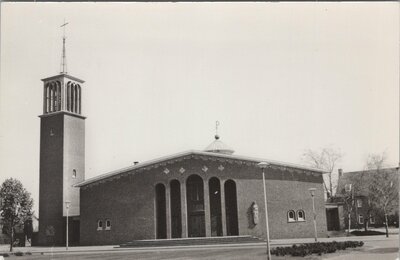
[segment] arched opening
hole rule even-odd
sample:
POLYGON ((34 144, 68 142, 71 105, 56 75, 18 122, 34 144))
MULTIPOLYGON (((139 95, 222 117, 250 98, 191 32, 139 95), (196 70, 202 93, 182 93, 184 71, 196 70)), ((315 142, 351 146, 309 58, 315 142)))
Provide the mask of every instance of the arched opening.
POLYGON ((79 84, 77 86, 78 95, 78 99, 77 106, 78 106, 77 113, 80 114, 81 114, 81 88, 79 84))
POLYGON ((295 222, 296 220, 296 214, 294 210, 289 210, 287 214, 288 222, 295 222))
POLYGON ((205 222, 204 199, 204 194, 203 181, 201 177, 197 175, 192 175, 186 180, 187 198, 187 202, 188 224, 188 237, 205 237, 205 222))
POLYGON ((237 198, 236 185, 234 181, 232 180, 227 180, 224 185, 225 195, 226 219, 227 235, 230 236, 235 236, 239 235, 238 224, 237 202, 237 198))
POLYGON ((171 212, 171 237, 174 238, 181 238, 182 232, 182 228, 181 223, 182 225, 181 216, 181 201, 180 182, 177 180, 172 180, 170 183, 170 190, 171 212))
POLYGON ((77 113, 78 111, 78 96, 77 85, 74 85, 74 112, 77 113))
POLYGON ((162 239, 167 238, 166 225, 166 203, 165 186, 162 184, 157 184, 155 188, 156 194, 156 238, 158 239, 162 239))
POLYGON ((46 95, 45 99, 46 105, 46 111, 45 111, 46 113, 50 112, 50 84, 48 84, 50 83, 46 84, 45 95, 46 95))
POLYGON ((73 82, 71 85, 71 112, 75 112, 74 107, 75 109, 75 85, 73 82))
POLYGON ((56 81, 57 89, 57 111, 60 111, 61 109, 61 85, 60 81, 56 81))
POLYGON ((54 87, 54 85, 52 82, 50 85, 50 112, 54 112, 55 94, 54 87))
POLYGON ((297 213, 297 220, 300 221, 305 221, 305 214, 303 210, 298 210, 297 213))
POLYGON ((214 177, 208 181, 209 189, 210 210, 211 224, 211 236, 222 236, 222 228, 221 207, 221 195, 220 182, 218 178, 214 177))
POLYGON ((67 84, 67 111, 71 111, 71 83, 70 80, 67 84))

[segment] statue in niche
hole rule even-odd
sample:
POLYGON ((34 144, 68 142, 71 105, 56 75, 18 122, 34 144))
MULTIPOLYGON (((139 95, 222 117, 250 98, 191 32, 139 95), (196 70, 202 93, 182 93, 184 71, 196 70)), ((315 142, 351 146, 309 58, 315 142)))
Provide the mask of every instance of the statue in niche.
POLYGON ((252 204, 251 208, 252 218, 254 225, 257 225, 259 222, 259 208, 255 201, 252 204))

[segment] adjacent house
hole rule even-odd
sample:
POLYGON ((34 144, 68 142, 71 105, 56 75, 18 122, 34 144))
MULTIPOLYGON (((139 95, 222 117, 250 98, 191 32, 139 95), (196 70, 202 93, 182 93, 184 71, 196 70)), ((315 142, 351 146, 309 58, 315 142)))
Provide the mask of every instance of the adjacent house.
MULTIPOLYGON (((398 181, 399 173, 398 168, 386 168, 384 169, 379 169, 349 172, 343 172, 339 168, 339 177, 336 196, 337 201, 341 202, 343 206, 342 215, 338 217, 343 220, 345 228, 348 228, 349 218, 349 210, 350 212, 350 229, 359 229, 367 227, 374 227, 383 226, 385 222, 382 206, 374 205, 371 193, 376 186, 382 184, 384 188, 394 194, 398 193, 398 181)), ((399 203, 398 198, 394 200, 391 200, 388 206, 388 224, 398 226, 398 221, 399 203)))

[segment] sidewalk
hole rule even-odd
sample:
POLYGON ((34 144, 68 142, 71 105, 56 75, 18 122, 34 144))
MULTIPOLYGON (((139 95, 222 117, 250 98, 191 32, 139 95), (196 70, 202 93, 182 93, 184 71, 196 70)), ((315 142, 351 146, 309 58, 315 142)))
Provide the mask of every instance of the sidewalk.
MULTIPOLYGON (((98 252, 117 251, 121 252, 134 251, 152 251, 175 250, 186 250, 204 248, 219 248, 242 247, 261 247, 265 246, 265 242, 261 242, 257 243, 224 244, 206 245, 173 246, 163 247, 152 247, 130 248, 120 248, 119 245, 89 246, 83 246, 69 247, 68 252, 65 247, 14 247, 13 252, 29 252, 37 254, 39 253, 48 254, 63 254, 68 253, 91 252, 98 252)), ((399 239, 399 235, 391 235, 388 239, 383 235, 376 236, 361 236, 341 237, 323 238, 319 238, 317 242, 346 241, 372 241, 395 240, 399 239)), ((271 247, 282 246, 289 246, 294 244, 307 243, 313 243, 315 238, 305 238, 301 239, 287 239, 271 240, 271 247)), ((0 245, 0 253, 9 253, 9 245, 0 245)))

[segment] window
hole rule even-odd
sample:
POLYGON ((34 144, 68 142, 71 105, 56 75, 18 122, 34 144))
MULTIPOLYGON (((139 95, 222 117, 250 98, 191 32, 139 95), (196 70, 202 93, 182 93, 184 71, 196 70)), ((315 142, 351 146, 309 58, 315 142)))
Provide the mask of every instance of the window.
POLYGON ((203 188, 198 185, 192 185, 191 188, 191 196, 190 196, 192 201, 202 201, 203 199, 203 188))
POLYGON ((352 184, 345 184, 345 192, 351 192, 352 188, 352 184))
POLYGON ((358 218, 359 225, 360 224, 364 224, 364 220, 363 215, 359 215, 358 218))
POLYGON ((294 222, 296 221, 295 212, 293 210, 289 210, 287 214, 288 222, 294 222))
POLYGON ((105 230, 111 230, 111 222, 108 218, 108 220, 106 220, 106 225, 105 230))
POLYGON ((370 216, 370 222, 371 224, 375 224, 375 217, 374 216, 370 216))
POLYGON ((297 213, 297 221, 305 221, 305 214, 303 210, 298 210, 297 213))
POLYGON ((73 177, 75 179, 77 174, 75 169, 73 169, 72 175, 72 179, 73 177))
POLYGON ((357 199, 357 207, 360 208, 362 207, 362 200, 361 199, 357 199))
POLYGON ((103 224, 102 220, 98 220, 97 225, 97 230, 103 230, 103 224))

